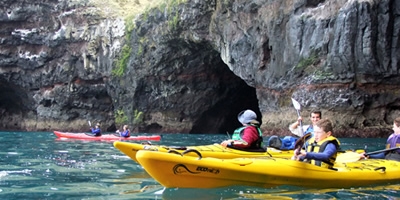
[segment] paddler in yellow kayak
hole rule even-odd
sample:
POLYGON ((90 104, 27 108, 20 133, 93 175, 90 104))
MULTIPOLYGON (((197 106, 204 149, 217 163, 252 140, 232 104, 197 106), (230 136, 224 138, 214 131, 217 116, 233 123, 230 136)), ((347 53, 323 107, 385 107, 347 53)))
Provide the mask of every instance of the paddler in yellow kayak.
MULTIPOLYGON (((338 139, 332 136, 333 132, 333 126, 331 121, 327 119, 322 119, 315 123, 314 130, 314 136, 310 139, 308 141, 309 144, 306 151, 300 148, 296 149, 294 152, 294 155, 292 159, 297 160, 308 162, 315 165, 331 169, 333 169, 334 164, 337 156, 337 153, 340 147, 340 143, 338 139)), ((304 145, 298 144, 299 147, 304 145)))
POLYGON ((365 159, 369 158, 380 159, 384 159, 400 161, 400 117, 397 117, 393 122, 393 129, 394 133, 391 134, 388 138, 386 144, 386 151, 380 152, 382 153, 368 155, 368 153, 364 152, 360 154, 360 158, 365 159))
MULTIPOLYGON (((284 150, 290 150, 294 149, 294 146, 297 140, 302 137, 308 134, 312 137, 314 132, 314 124, 320 120, 322 116, 322 112, 318 110, 315 110, 310 113, 310 121, 313 123, 310 125, 303 125, 302 122, 303 120, 300 114, 301 104, 292 98, 292 101, 298 115, 298 120, 294 123, 289 125, 289 129, 293 134, 297 136, 298 137, 290 136, 286 136, 283 138, 279 138, 278 136, 274 135, 269 138, 268 143, 267 143, 269 147, 273 147, 277 149, 284 150)), ((306 141, 304 144, 304 148, 306 148, 308 143, 306 141)))
POLYGON ((264 150, 262 140, 263 142, 262 132, 260 129, 260 123, 257 119, 257 114, 253 111, 248 109, 243 111, 238 114, 238 121, 244 126, 235 130, 232 136, 232 139, 226 140, 221 143, 222 146, 227 147, 244 150, 264 150))

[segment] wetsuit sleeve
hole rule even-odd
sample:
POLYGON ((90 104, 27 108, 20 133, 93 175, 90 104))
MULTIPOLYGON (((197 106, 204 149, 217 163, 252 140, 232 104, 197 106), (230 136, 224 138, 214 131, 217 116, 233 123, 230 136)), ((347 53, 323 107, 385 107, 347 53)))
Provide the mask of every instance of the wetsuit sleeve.
POLYGON ((384 159, 385 157, 385 152, 380 152, 382 153, 372 154, 368 157, 370 158, 375 159, 384 159))
POLYGON ((334 155, 337 151, 336 145, 332 143, 328 143, 324 151, 319 153, 313 152, 307 152, 305 158, 310 159, 324 161, 322 160, 327 160, 334 155))

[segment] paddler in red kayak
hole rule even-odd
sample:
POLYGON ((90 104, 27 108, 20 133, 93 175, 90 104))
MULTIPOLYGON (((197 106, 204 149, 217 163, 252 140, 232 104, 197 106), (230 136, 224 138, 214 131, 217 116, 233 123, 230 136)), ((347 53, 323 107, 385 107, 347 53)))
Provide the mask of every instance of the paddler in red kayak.
POLYGON ((101 136, 102 135, 101 132, 100 125, 98 122, 95 127, 96 128, 90 128, 92 133, 92 136, 101 136))
POLYGON ((115 132, 119 134, 119 137, 123 137, 127 138, 130 137, 130 131, 128 125, 124 125, 123 127, 123 131, 121 132, 118 130, 115 132))

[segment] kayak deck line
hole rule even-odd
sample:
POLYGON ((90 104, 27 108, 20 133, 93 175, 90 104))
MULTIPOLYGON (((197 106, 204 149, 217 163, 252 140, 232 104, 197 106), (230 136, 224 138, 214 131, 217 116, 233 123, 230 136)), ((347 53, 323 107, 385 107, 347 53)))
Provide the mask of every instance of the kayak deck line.
MULTIPOLYGON (((251 157, 276 157, 291 158, 293 154, 293 150, 286 150, 282 151, 272 148, 267 148, 267 151, 263 152, 250 151, 246 151, 224 147, 219 144, 215 144, 195 146, 180 147, 170 146, 163 146, 147 144, 143 144, 135 143, 120 141, 115 141, 113 144, 115 148, 116 148, 136 162, 138 162, 136 158, 136 153, 140 150, 158 151, 162 152, 166 152, 170 150, 174 150, 180 153, 182 153, 190 149, 194 149, 201 153, 202 157, 230 158, 251 157)), ((192 156, 199 156, 194 151, 190 151, 185 153, 185 155, 192 156)))

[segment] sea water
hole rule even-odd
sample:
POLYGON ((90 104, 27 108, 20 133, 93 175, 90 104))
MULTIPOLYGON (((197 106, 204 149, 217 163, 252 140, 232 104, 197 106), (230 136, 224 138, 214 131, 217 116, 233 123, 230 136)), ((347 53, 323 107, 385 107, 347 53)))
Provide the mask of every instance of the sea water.
MULTIPOLYGON (((27 199, 136 199, 218 199, 400 199, 400 184, 342 189, 309 189, 287 186, 268 188, 261 188, 242 186, 229 187, 213 189, 185 189, 175 188, 165 189, 145 172, 141 166, 113 147, 112 142, 100 141, 68 140, 59 140, 52 132, 0 132, 0 199, 14 200, 27 199)), ((226 134, 162 134, 162 140, 151 143, 159 145, 188 146, 218 143, 227 138, 226 134)), ((384 148, 385 139, 340 138, 343 149, 365 149, 372 151, 379 150, 384 148)), ((268 137, 264 137, 266 142, 268 137)))

